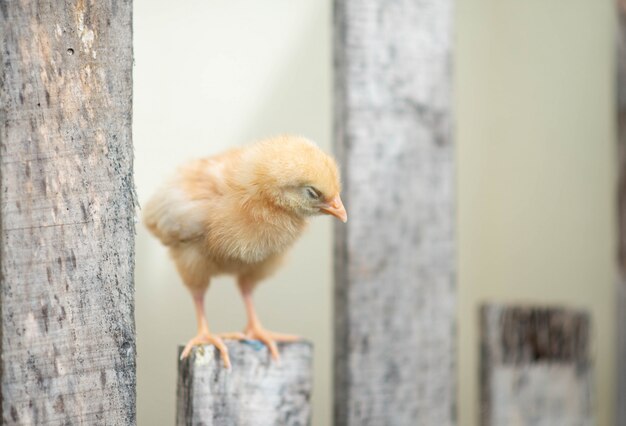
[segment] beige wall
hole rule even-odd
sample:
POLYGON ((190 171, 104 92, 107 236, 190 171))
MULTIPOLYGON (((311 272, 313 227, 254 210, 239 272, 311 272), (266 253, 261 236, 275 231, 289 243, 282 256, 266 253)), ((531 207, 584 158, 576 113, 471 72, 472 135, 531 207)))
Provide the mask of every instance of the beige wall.
MULTIPOLYGON (((167 173, 185 159, 211 154, 255 138, 286 132, 303 134, 315 140, 326 150, 330 147, 331 127, 330 2, 314 0, 299 1, 285 0, 254 2, 240 0, 206 1, 135 0, 135 87, 134 110, 135 176, 140 201, 144 202, 167 173)), ((174 419, 176 347, 196 333, 191 300, 162 247, 139 226, 137 238, 136 309, 138 341, 138 422, 142 425, 172 424, 174 419)), ((331 218, 318 218, 295 248, 287 265, 274 277, 258 288, 256 296, 260 317, 267 327, 306 336, 315 343, 315 425, 330 425, 331 353, 331 218)), ((245 323, 245 314, 233 280, 221 278, 214 281, 208 293, 206 304, 210 326, 216 331, 241 330, 245 323)))
POLYGON ((613 325, 614 167, 612 60, 612 0, 525 0, 457 0, 457 46, 455 74, 457 125, 459 274, 459 315, 460 425, 477 425, 478 376, 477 305, 483 301, 524 301, 530 303, 565 304, 589 309, 593 315, 596 397, 599 425, 612 425, 614 360, 613 325))
MULTIPOLYGON (((455 56, 455 88, 457 123, 459 278, 459 425, 477 425, 477 305, 483 301, 524 301, 530 303, 563 303, 592 310, 594 323, 598 425, 609 425, 612 414, 613 358, 613 184, 614 178, 612 98, 612 1, 457 0, 457 46, 455 56)), ((207 155, 260 136, 284 132, 304 133, 329 149, 332 118, 331 95, 330 0, 208 1, 135 0, 135 111, 134 122, 136 181, 140 200, 144 202, 165 175, 186 158, 207 155)), ((170 424, 174 418, 175 347, 195 333, 191 301, 162 248, 140 227, 137 240, 136 301, 138 341, 138 420, 141 425, 170 424)), ((331 235, 329 218, 319 218, 296 247, 287 266, 258 290, 257 299, 261 317, 269 327, 301 334, 316 342, 315 426, 330 425, 331 404, 331 235)), ((233 282, 226 278, 215 280, 207 296, 207 310, 211 326, 218 332, 242 328, 245 316, 233 282)))

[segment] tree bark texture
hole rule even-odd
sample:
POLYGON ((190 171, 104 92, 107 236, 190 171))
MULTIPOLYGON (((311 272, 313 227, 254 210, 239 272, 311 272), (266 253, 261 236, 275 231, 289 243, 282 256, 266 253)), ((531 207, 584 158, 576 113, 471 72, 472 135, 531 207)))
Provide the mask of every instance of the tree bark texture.
POLYGON ((334 416, 336 425, 364 426, 371 425, 451 425, 456 423, 455 304, 454 171, 452 134, 451 56, 453 0, 335 0, 335 140, 344 180, 344 196, 350 220, 336 228, 335 299, 335 391, 334 416))
POLYGON ((590 317, 587 313, 559 308, 512 307, 489 305, 481 308, 481 426, 531 425, 542 426, 567 425, 572 426, 594 425, 592 411, 592 373, 589 350, 590 336, 590 317))
MULTIPOLYGON (((218 351, 212 346, 203 346, 194 349, 188 358, 179 361, 177 401, 177 425, 232 426, 305 426, 310 424, 311 414, 310 400, 312 389, 312 345, 306 342, 282 343, 278 345, 281 356, 279 363, 272 361, 266 348, 258 342, 245 342, 226 341, 232 364, 230 372, 224 368, 218 351)), ((179 353, 183 352, 180 346, 179 353)))
POLYGON ((134 221, 135 200, 132 171, 131 113, 132 87, 132 2, 107 0, 0 1, 0 165, 1 199, 0 224, 1 310, 2 424, 93 424, 124 425, 135 424, 135 342, 133 308, 134 221))
POLYGON ((617 301, 617 367, 616 424, 620 426, 626 426, 626 0, 617 0, 617 86, 618 162, 618 192, 617 197, 618 203, 618 278, 616 291, 617 301))

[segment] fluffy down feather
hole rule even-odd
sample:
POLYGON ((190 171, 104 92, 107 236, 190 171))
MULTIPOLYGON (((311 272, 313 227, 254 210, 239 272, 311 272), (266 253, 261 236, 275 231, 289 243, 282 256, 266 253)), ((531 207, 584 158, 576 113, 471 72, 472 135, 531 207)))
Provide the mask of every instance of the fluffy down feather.
POLYGON ((164 183, 144 207, 143 218, 146 227, 169 249, 186 285, 190 287, 207 286, 209 277, 224 273, 248 276, 257 281, 271 273, 280 262, 280 258, 302 233, 310 216, 329 212, 322 209, 338 197, 340 189, 339 173, 335 161, 312 142, 302 137, 283 136, 261 141, 242 148, 233 149, 215 156, 192 161, 180 167, 172 177, 164 183), (311 190, 319 194, 317 199, 310 197, 311 190))

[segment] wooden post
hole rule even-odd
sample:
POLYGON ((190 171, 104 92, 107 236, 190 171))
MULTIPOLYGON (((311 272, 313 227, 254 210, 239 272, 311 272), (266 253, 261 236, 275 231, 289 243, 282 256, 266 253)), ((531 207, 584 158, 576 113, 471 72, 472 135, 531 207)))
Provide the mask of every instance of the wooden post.
POLYGON ((616 289, 617 303, 617 365, 616 426, 626 426, 626 0, 617 0, 617 118, 618 132, 617 136, 618 142, 618 192, 617 196, 618 218, 618 276, 616 289))
POLYGON ((334 416, 336 425, 451 425, 456 423, 455 308, 454 174, 452 132, 451 90, 452 0, 397 1, 377 0, 335 0, 335 128, 336 148, 343 172, 344 194, 349 216, 348 224, 336 227, 335 272, 335 386, 334 416))
POLYGON ((590 321, 588 313, 559 308, 512 307, 489 305, 481 308, 481 426, 531 425, 594 425, 592 411, 592 375, 589 348, 590 321))
POLYGON ((91 424, 130 425, 135 423, 135 345, 133 304, 134 228, 135 197, 133 188, 131 130, 132 52, 131 1, 58 0, 45 2, 25 1, 0 1, 0 165, 1 201, 0 222, 1 318, 2 424, 91 424))
MULTIPOLYGON (((266 348, 258 342, 244 342, 226 341, 232 363, 230 372, 224 368, 218 352, 212 345, 195 348, 187 359, 178 362, 177 421, 178 426, 196 425, 200 424, 208 426, 305 426, 310 424, 311 414, 310 402, 312 387, 312 345, 306 342, 286 343, 279 344, 281 358, 279 363, 272 361, 266 348)), ((181 354, 183 346, 178 349, 181 354)))

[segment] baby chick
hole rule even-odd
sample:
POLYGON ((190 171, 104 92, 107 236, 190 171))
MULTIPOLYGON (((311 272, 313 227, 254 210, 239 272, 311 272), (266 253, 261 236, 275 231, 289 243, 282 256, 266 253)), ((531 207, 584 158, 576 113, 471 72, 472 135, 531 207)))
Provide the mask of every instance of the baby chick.
POLYGON ((255 312, 251 295, 258 282, 272 274, 280 264, 285 253, 302 233, 310 217, 321 214, 330 214, 346 223, 347 214, 340 197, 340 176, 335 161, 307 139, 294 136, 281 136, 184 164, 156 193, 144 207, 143 221, 147 228, 167 247, 182 279, 192 295, 199 331, 185 346, 181 358, 187 357, 194 345, 209 343, 217 346, 226 367, 230 368, 230 359, 222 338, 259 340, 266 344, 274 360, 279 358, 276 341, 296 341, 299 337, 268 331, 262 326, 255 312), (248 320, 244 333, 211 334, 204 312, 204 296, 211 278, 223 274, 235 275, 245 306, 248 320))

